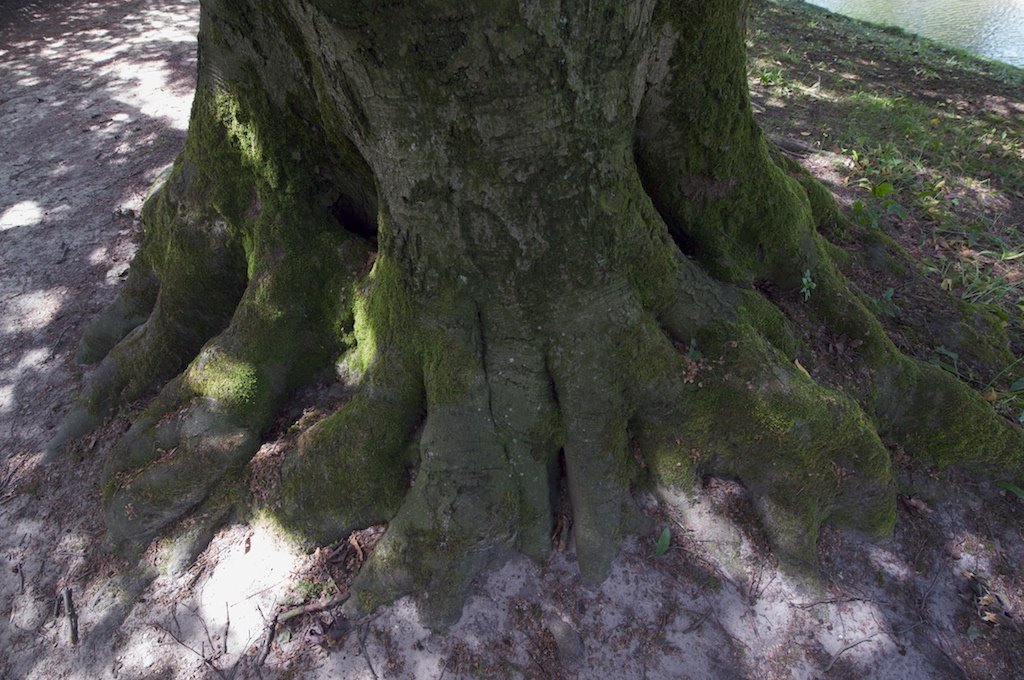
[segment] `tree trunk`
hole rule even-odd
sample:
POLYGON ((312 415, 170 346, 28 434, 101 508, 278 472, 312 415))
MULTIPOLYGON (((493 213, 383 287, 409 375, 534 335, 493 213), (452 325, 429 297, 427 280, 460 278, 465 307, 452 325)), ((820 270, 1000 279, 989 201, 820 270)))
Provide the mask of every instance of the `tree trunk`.
POLYGON ((208 0, 202 6, 199 79, 186 148, 144 209, 145 239, 118 300, 88 327, 78 356, 98 363, 53 447, 54 453, 114 409, 166 384, 107 458, 104 509, 110 536, 127 549, 137 548, 184 515, 228 497, 288 393, 334 363, 354 393, 343 407, 304 433, 281 467, 279 494, 266 510, 303 541, 328 542, 371 522, 389 521, 389 530, 356 584, 364 608, 417 591, 429 621, 440 626, 457 618, 471 577, 512 549, 540 559, 549 552, 554 500, 563 474, 572 507, 580 571, 592 583, 604 579, 622 536, 640 526, 631 491, 646 485, 676 499, 705 474, 730 475, 747 485, 779 555, 791 565, 813 565, 818 528, 828 520, 878 533, 890 531, 896 514, 888 444, 901 444, 918 462, 971 464, 1014 474, 1021 471, 1021 439, 984 401, 949 375, 901 355, 835 267, 816 225, 839 218, 829 194, 794 167, 779 167, 752 117, 746 86, 744 0, 446 3, 208 0), (813 361, 792 322, 761 290, 770 289, 856 348, 849 372, 811 366, 817 381, 794 360, 813 361))

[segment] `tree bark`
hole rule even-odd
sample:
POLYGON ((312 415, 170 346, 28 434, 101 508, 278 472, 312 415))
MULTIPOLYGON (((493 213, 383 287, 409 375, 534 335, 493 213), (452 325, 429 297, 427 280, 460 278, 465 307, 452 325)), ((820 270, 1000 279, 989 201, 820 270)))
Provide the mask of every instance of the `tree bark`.
POLYGON ((290 392, 333 363, 355 392, 345 406, 304 433, 282 466, 279 498, 266 511, 302 540, 327 542, 372 522, 389 521, 389 530, 358 580, 352 606, 366 609, 416 591, 428 621, 439 626, 457 619, 470 578, 513 549, 542 560, 550 548, 553 498, 563 473, 571 502, 580 571, 591 584, 604 579, 622 536, 642 525, 631 492, 646 485, 676 500, 706 474, 734 475, 749 488, 778 554, 794 567, 814 565, 817 530, 826 520, 885 534, 896 519, 889 445, 899 443, 924 463, 978 465, 1012 475, 1021 472, 1021 439, 979 397, 945 373, 902 356, 833 264, 817 224, 839 218, 828 194, 794 167, 780 166, 753 120, 746 86, 744 0, 441 3, 207 0, 202 7, 198 86, 186 148, 144 209, 145 239, 121 296, 86 332, 79 357, 100 361, 52 448, 54 453, 118 406, 165 385, 106 460, 105 518, 111 537, 130 551, 194 509, 222 501, 290 392), (808 356, 790 319, 759 290, 771 287, 793 300, 810 278, 809 315, 855 345, 858 381, 815 380, 794 360, 808 356))

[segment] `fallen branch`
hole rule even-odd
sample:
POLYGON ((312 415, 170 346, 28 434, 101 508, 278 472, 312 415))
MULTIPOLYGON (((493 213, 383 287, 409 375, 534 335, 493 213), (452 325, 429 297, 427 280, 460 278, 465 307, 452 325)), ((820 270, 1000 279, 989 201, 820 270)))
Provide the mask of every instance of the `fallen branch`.
POLYGON ((695 621, 682 631, 683 635, 689 634, 695 631, 711 616, 713 612, 712 608, 709 608, 695 621))
POLYGON ((319 602, 313 602, 290 609, 280 614, 277 618, 278 623, 283 623, 302 614, 315 613, 332 609, 341 605, 348 600, 348 594, 335 597, 323 603, 319 602))
POLYGON ((826 605, 842 604, 852 602, 875 602, 869 598, 861 597, 849 597, 847 598, 833 598, 817 601, 805 603, 796 603, 790 602, 789 606, 799 609, 810 609, 817 606, 826 605))
POLYGON ((14 476, 24 465, 26 461, 22 460, 18 465, 11 465, 7 473, 2 481, 0 481, 0 492, 6 489, 6 488, 14 476))
POLYGON ((357 554, 358 561, 361 563, 365 561, 365 556, 361 546, 355 534, 353 533, 348 537, 348 542, 355 550, 357 554))
POLYGON ((922 619, 901 630, 894 633, 890 633, 880 630, 862 639, 848 645, 835 654, 830 662, 822 672, 827 674, 842 654, 859 645, 867 642, 878 636, 883 634, 887 635, 895 641, 897 637, 900 637, 921 625, 928 622, 922 619))

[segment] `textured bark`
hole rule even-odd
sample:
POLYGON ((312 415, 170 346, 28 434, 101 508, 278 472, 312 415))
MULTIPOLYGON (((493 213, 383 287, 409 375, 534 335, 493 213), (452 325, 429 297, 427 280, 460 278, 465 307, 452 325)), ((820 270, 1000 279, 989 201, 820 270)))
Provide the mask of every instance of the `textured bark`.
POLYGON ((748 485, 778 553, 793 565, 813 565, 817 530, 828 519, 884 534, 895 520, 891 465, 880 434, 938 464, 979 462, 1013 474, 1021 469, 1020 439, 982 400, 951 378, 900 355, 833 266, 815 224, 835 209, 812 180, 778 166, 752 118, 745 82, 743 2, 447 2, 207 1, 202 6, 199 82, 186 149, 145 209, 146 238, 118 301, 86 331, 79 357, 100 362, 52 448, 54 453, 118 406, 167 383, 106 460, 105 518, 113 540, 134 550, 190 511, 215 517, 275 413, 291 390, 334 362, 354 393, 348 404, 304 433, 282 466, 279 498, 266 510, 304 541, 328 542, 363 524, 388 520, 389 531, 358 580, 353 607, 371 608, 406 592, 418 592, 429 621, 441 625, 457 618, 470 578, 513 549, 541 559, 549 552, 553 500, 564 469, 581 572, 592 584, 604 579, 622 536, 640 526, 631 491, 649 485, 676 499, 705 474, 731 474, 748 485), (801 348, 789 321, 754 285, 799 289, 804 272, 814 272, 813 316, 856 342, 868 381, 844 391, 817 383, 793 361, 801 348), (956 415, 966 409, 977 419, 965 428, 956 415))

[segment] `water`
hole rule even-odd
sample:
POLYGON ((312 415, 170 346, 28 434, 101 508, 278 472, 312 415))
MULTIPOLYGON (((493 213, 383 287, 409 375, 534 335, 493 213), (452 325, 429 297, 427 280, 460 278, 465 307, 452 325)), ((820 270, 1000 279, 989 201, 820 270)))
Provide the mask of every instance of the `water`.
POLYGON ((973 53, 1024 68, 1024 0, 807 0, 812 4, 855 18, 897 27, 973 53))

